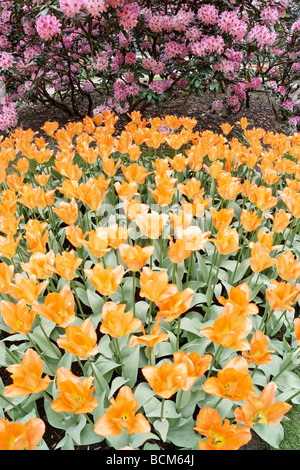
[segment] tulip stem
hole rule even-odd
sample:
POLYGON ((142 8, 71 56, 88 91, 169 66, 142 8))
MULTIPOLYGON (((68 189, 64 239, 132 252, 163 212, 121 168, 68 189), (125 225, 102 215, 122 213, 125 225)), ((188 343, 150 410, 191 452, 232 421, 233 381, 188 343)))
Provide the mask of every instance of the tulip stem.
POLYGON ((150 334, 151 327, 152 311, 152 307, 153 301, 150 301, 149 309, 148 318, 148 333, 150 334))
POLYGON ((19 406, 21 405, 14 404, 9 401, 11 400, 9 400, 2 394, 0 394, 0 398, 10 405, 11 406, 15 408, 21 413, 23 413, 23 411, 21 407, 19 406))
POLYGON ((223 399, 223 397, 220 397, 217 401, 214 406, 214 408, 218 408, 217 407, 223 399))
POLYGON ((190 254, 189 261, 187 274, 186 281, 185 285, 187 286, 187 284, 188 284, 191 272, 193 257, 193 252, 190 254))
POLYGON ((244 246, 246 241, 248 232, 246 231, 241 247, 239 251, 239 253, 235 267, 235 269, 231 279, 231 284, 233 284, 236 273, 239 263, 242 254, 243 248, 244 246))
POLYGON ((162 422, 163 418, 164 404, 165 400, 166 399, 162 398, 161 408, 160 419, 162 422))
POLYGON ((36 315, 37 321, 48 343, 55 354, 60 360, 61 355, 54 347, 54 346, 51 341, 44 328, 38 315, 36 315))
POLYGON ((96 373, 93 365, 92 362, 89 357, 87 359, 88 363, 92 370, 98 384, 102 392, 104 391, 104 389, 96 373))
POLYGON ((177 267, 177 263, 174 263, 173 266, 172 281, 173 284, 176 284, 176 277, 177 267))
POLYGON ((213 366, 217 359, 217 357, 219 354, 222 348, 222 344, 221 343, 218 347, 218 348, 214 356, 210 365, 210 368, 208 373, 207 378, 209 378, 211 374, 213 366))
POLYGON ((176 351, 180 350, 179 349, 179 345, 180 331, 180 318, 179 316, 177 323, 177 331, 176 346, 176 351))
POLYGON ((87 319, 86 318, 86 317, 83 311, 81 303, 78 296, 75 284, 73 280, 71 280, 71 284, 72 288, 74 291, 74 293, 77 303, 78 306, 83 320, 87 319))
POLYGON ((87 413, 85 413, 86 420, 93 426, 94 426, 94 424, 90 418, 89 417, 87 413))
POLYGON ((136 280, 136 272, 133 272, 133 299, 132 298, 133 302, 133 312, 135 318, 135 298, 136 286, 135 288, 136 280))
POLYGON ((115 338, 114 340, 116 349, 119 359, 121 366, 122 372, 125 379, 127 379, 125 372, 124 366, 121 354, 119 345, 118 340, 118 338, 115 338))
POLYGON ((255 373, 258 367, 258 365, 256 365, 252 372, 250 376, 251 376, 252 378, 255 373))
POLYGON ((218 278, 218 276, 221 264, 223 257, 223 256, 224 255, 220 254, 219 262, 218 265, 213 286, 209 300, 208 305, 211 306, 212 301, 214 294, 214 292, 218 278))

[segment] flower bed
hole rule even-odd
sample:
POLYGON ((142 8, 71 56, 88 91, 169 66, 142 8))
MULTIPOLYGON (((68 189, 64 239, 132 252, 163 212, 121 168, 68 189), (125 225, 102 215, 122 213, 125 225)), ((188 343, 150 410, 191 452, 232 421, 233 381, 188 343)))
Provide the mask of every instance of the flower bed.
POLYGON ((194 132, 195 119, 170 116, 146 120, 137 112, 131 114, 129 123, 119 136, 115 135, 116 115, 108 112, 58 129, 58 123, 48 122, 42 127, 49 139, 37 138, 31 130, 17 129, 1 142, 0 265, 1 363, 11 377, 0 384, 0 449, 49 449, 43 437, 49 425, 60 432, 56 448, 72 449, 99 444, 99 448, 153 450, 164 449, 169 445, 181 450, 238 449, 249 442, 254 432, 276 449, 283 437, 282 420, 294 404, 300 403, 300 379, 295 370, 300 362, 299 277, 300 135, 286 136, 250 127, 245 117, 235 124, 240 130, 240 139, 230 138, 232 127, 226 122, 219 132, 194 132))

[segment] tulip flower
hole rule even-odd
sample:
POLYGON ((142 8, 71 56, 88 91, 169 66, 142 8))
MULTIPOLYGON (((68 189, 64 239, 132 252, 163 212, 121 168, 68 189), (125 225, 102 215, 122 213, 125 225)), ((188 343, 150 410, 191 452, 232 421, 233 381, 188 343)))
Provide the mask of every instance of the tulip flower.
POLYGON ((243 351, 242 354, 246 359, 249 366, 252 363, 256 366, 272 362, 272 358, 271 353, 276 351, 274 350, 268 350, 269 342, 267 338, 262 331, 256 330, 250 341, 250 348, 249 352, 247 351, 243 351))
POLYGON ((78 206, 74 198, 72 198, 70 203, 64 202, 64 201, 60 203, 57 209, 53 208, 52 210, 65 224, 70 225, 75 224, 78 218, 78 206))
POLYGON ((97 258, 101 258, 112 249, 108 245, 108 232, 106 227, 100 227, 95 230, 91 230, 89 233, 89 241, 83 240, 83 245, 97 258))
POLYGON ((94 377, 85 377, 82 379, 76 376, 69 370, 65 367, 61 367, 57 369, 57 380, 56 378, 57 385, 60 395, 52 402, 51 407, 55 412, 72 412, 76 414, 93 413, 94 408, 98 406, 96 398, 92 396, 95 386, 92 387, 94 377))
POLYGON ((73 246, 77 248, 83 245, 84 245, 85 238, 87 237, 88 233, 83 234, 81 227, 72 224, 65 228, 66 237, 73 246))
POLYGON ((6 368, 6 369, 11 375, 13 382, 11 385, 7 385, 4 389, 4 395, 11 398, 40 392, 46 390, 51 381, 48 375, 42 378, 43 372, 43 362, 37 352, 29 348, 26 351, 22 359, 21 364, 13 364, 6 368))
POLYGON ((174 320, 184 313, 188 311, 191 306, 192 302, 195 292, 190 288, 186 288, 181 292, 177 291, 171 295, 163 296, 156 301, 156 304, 159 308, 157 315, 159 318, 163 318, 164 321, 169 322, 174 320))
POLYGON ((32 308, 33 312, 38 313, 44 317, 54 322, 59 326, 64 328, 75 320, 75 301, 74 296, 68 284, 66 284, 60 292, 54 292, 47 294, 44 305, 40 305, 37 300, 32 302, 32 308))
POLYGON ((73 280, 76 274, 76 270, 81 264, 83 260, 81 258, 77 258, 73 249, 69 252, 64 251, 62 254, 58 253, 55 257, 55 268, 54 272, 63 278, 70 281, 73 280))
POLYGON ((296 340, 299 346, 300 346, 300 319, 299 317, 294 319, 294 329, 296 340))
POLYGON ((230 228, 232 229, 226 228, 228 229, 220 230, 218 231, 216 239, 210 239, 210 241, 214 243, 216 248, 220 254, 224 255, 228 255, 233 253, 236 252, 239 248, 239 239, 237 230, 234 228, 230 228))
POLYGON ((45 253, 46 248, 46 244, 49 236, 49 231, 44 229, 46 229, 48 225, 46 222, 41 223, 35 219, 30 219, 28 223, 24 225, 25 232, 24 238, 28 241, 29 248, 28 252, 32 252, 34 253, 38 252, 45 253))
POLYGON ((274 279, 270 279, 270 289, 266 289, 266 295, 268 302, 270 306, 273 310, 282 311, 288 310, 286 311, 292 312, 292 307, 300 298, 300 283, 293 285, 289 283, 285 282, 279 282, 274 279))
POLYGON ((174 364, 184 363, 187 367, 187 375, 184 384, 181 389, 186 391, 190 389, 198 378, 202 376, 208 369, 212 361, 212 355, 208 354, 201 356, 196 352, 190 353, 192 352, 187 352, 186 354, 182 351, 178 351, 173 354, 174 360, 174 364))
POLYGON ((31 451, 35 449, 42 438, 45 432, 46 427, 43 421, 39 418, 32 418, 24 424, 20 422, 10 422, 6 419, 0 418, 0 450, 3 451, 10 450, 14 451, 19 450, 29 450, 31 451))
POLYGON ((140 270, 146 263, 152 255, 155 249, 153 245, 144 247, 137 245, 133 246, 128 244, 121 244, 119 247, 119 251, 121 258, 124 263, 131 271, 136 272, 140 270))
POLYGON ((242 225, 246 232, 252 232, 258 228, 261 224, 264 219, 263 218, 263 217, 259 218, 259 217, 256 210, 255 210, 251 212, 244 209, 243 209, 240 216, 240 220, 242 225))
POLYGON ((100 294, 104 296, 108 296, 114 294, 117 290, 123 278, 125 271, 123 266, 119 265, 114 268, 110 267, 110 266, 105 269, 102 263, 98 263, 91 269, 83 269, 88 278, 95 288, 100 294))
POLYGON ((9 265, 5 262, 1 262, 0 265, 0 292, 4 294, 9 293, 10 289, 10 284, 12 280, 14 268, 13 265, 9 265))
POLYGON ((291 251, 287 251, 282 253, 276 261, 276 265, 278 273, 281 278, 286 281, 290 281, 297 280, 300 276, 300 263, 291 251))
POLYGON ((22 269, 30 275, 35 275, 37 279, 46 279, 52 276, 54 269, 55 255, 52 249, 46 254, 38 252, 32 254, 28 263, 20 263, 22 269))
POLYGON ((4 322, 11 328, 9 333, 13 333, 17 332, 21 334, 26 335, 30 332, 33 322, 35 318, 35 312, 29 310, 24 299, 23 299, 16 303, 11 302, 7 301, 0 301, 0 309, 4 322))
POLYGON ((176 391, 182 389, 186 382, 186 378, 188 373, 188 368, 186 364, 182 362, 175 364, 171 364, 168 362, 163 362, 160 367, 154 366, 147 366, 141 369, 144 376, 156 395, 166 399, 170 398, 176 391))
POLYGON ((142 335, 138 336, 132 335, 130 339, 129 344, 130 347, 134 347, 138 345, 143 344, 147 347, 151 347, 151 353, 153 353, 153 351, 155 344, 166 341, 169 339, 169 335, 170 334, 161 332, 161 327, 159 326, 160 320, 160 318, 158 318, 152 328, 151 334, 146 334, 145 330, 141 322, 140 327, 143 333, 142 335))
POLYGON ((265 211, 270 209, 276 205, 278 200, 276 196, 272 196, 272 189, 264 186, 257 187, 257 186, 252 189, 250 196, 250 202, 254 203, 257 207, 259 209, 264 212, 265 211))
POLYGON ((201 330, 200 334, 208 338, 213 342, 229 348, 241 351, 250 349, 250 346, 247 340, 245 339, 251 331, 252 327, 252 323, 246 314, 241 316, 240 317, 239 312, 234 305, 227 303, 220 314, 216 319, 212 327, 207 327, 201 330))
POLYGON ((221 296, 218 299, 219 303, 221 303, 224 307, 228 302, 235 306, 240 315, 254 315, 259 313, 259 308, 253 303, 249 302, 250 298, 250 294, 251 294, 249 285, 247 283, 243 283, 235 287, 231 287, 229 293, 228 298, 221 296))
POLYGON ((286 413, 293 407, 286 402, 276 402, 275 394, 277 389, 275 382, 269 382, 258 396, 250 396, 245 400, 245 404, 240 407, 237 407, 234 412, 236 422, 251 428, 256 424, 259 423, 270 425, 278 424, 286 413))
POLYGON ((168 218, 168 214, 160 214, 154 211, 150 213, 144 214, 137 214, 135 221, 142 233, 147 237, 151 239, 158 239, 162 232, 162 230, 166 223, 168 218))
POLYGON ((273 231, 276 233, 282 233, 288 226, 290 222, 291 216, 291 214, 286 212, 284 209, 281 209, 277 212, 275 212, 274 216, 270 216, 273 220, 273 231))
POLYGON ((200 410, 197 417, 197 421, 196 425, 193 429, 206 437, 207 441, 203 440, 199 441, 199 450, 237 450, 242 446, 248 443, 252 439, 251 431, 244 427, 240 427, 230 423, 229 419, 225 419, 223 424, 222 419, 217 410, 209 407, 205 407, 200 410))
POLYGON ((31 274, 28 278, 18 273, 16 273, 14 279, 14 283, 10 283, 10 293, 15 299, 20 300, 25 300, 26 304, 30 305, 37 300, 39 296, 48 284, 48 281, 44 281, 40 283, 36 283, 36 276, 31 274))
POLYGON ((13 234, 10 232, 5 236, 0 236, 0 256, 2 256, 6 257, 10 259, 14 257, 20 240, 22 237, 21 233, 15 241, 13 234))
POLYGON ((141 327, 141 320, 133 317, 133 312, 131 311, 125 312, 126 305, 122 304, 118 305, 114 302, 109 301, 105 303, 103 307, 102 312, 103 321, 100 327, 100 331, 104 334, 108 334, 114 338, 119 338, 128 334, 132 333, 141 327))
POLYGON ((272 266, 276 263, 276 258, 272 258, 270 255, 270 251, 268 249, 264 249, 260 244, 256 243, 251 249, 250 264, 250 266, 253 272, 260 272, 272 266))
POLYGON ((115 249, 119 249, 120 245, 125 243, 125 242, 128 238, 132 228, 127 229, 127 228, 118 225, 117 223, 110 225, 107 229, 108 245, 113 248, 115 249))
POLYGON ((94 429, 95 433, 102 436, 116 436, 122 434, 123 429, 126 428, 126 434, 145 433, 150 432, 151 428, 150 424, 141 412, 136 415, 139 405, 133 394, 131 389, 126 385, 121 387, 115 399, 113 397, 110 401, 111 405, 108 407, 108 411, 101 416, 100 417, 95 424, 94 429))
POLYGON ((97 354, 98 353, 97 336, 96 332, 90 319, 88 318, 79 325, 80 326, 74 325, 67 326, 65 332, 67 337, 60 337, 57 339, 57 343, 60 348, 64 349, 74 355, 81 358, 88 358, 97 354))
POLYGON ((217 373, 217 377, 208 377, 203 386, 203 390, 207 393, 223 398, 229 399, 233 401, 243 401, 251 394, 255 394, 252 380, 248 372, 248 365, 245 358, 240 356, 229 360, 222 370, 217 373))
POLYGON ((172 236, 169 236, 170 243, 170 247, 168 251, 168 256, 171 262, 177 264, 178 264, 182 262, 186 259, 190 257, 192 250, 187 248, 188 242, 186 239, 182 238, 177 238, 174 243, 172 236))
POLYGON ((210 210, 211 215, 214 226, 218 231, 228 229, 228 228, 232 221, 234 215, 234 211, 232 208, 226 209, 222 209, 218 211, 215 208, 211 207, 210 210))
POLYGON ((143 267, 140 278, 140 296, 145 297, 152 302, 157 303, 160 299, 165 298, 174 293, 177 292, 177 286, 168 283, 168 275, 167 271, 153 271, 147 267, 143 267))

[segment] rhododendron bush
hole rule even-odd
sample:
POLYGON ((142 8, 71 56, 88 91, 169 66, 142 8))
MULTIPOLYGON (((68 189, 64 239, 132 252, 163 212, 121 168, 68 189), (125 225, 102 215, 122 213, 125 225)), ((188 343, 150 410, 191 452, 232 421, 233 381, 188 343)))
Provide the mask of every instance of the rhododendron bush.
POLYGON ((277 116, 288 120, 293 132, 300 122, 299 96, 300 32, 299 10, 293 0, 234 0, 213 0, 202 2, 191 0, 176 1, 172 0, 25 0, 1 2, 0 25, 0 70, 3 94, 1 105, 0 130, 7 130, 17 124, 19 106, 25 102, 39 102, 53 105, 71 114, 82 118, 86 115, 92 116, 108 108, 122 115, 137 109, 142 111, 150 104, 160 105, 175 97, 183 104, 194 94, 200 95, 206 91, 217 94, 215 100, 212 96, 211 104, 213 112, 228 111, 235 113, 248 104, 251 93, 267 93, 278 106, 277 116))
POLYGON ((118 119, 111 111, 61 127, 55 122, 46 122, 42 128, 45 137, 39 137, 31 130, 17 129, 1 141, 0 194, 0 353, 2 372, 0 382, 0 449, 49 449, 49 433, 53 434, 51 449, 78 449, 95 445, 100 449, 175 450, 236 450, 251 442, 254 433, 277 449, 284 436, 284 423, 291 408, 300 402, 299 354, 300 336, 300 260, 300 135, 277 134, 251 127, 245 117, 235 124, 240 133, 240 140, 231 136, 232 126, 224 122, 219 133, 194 131, 196 119, 171 116, 145 120, 139 112, 133 112, 122 134, 116 135, 115 126, 118 119))

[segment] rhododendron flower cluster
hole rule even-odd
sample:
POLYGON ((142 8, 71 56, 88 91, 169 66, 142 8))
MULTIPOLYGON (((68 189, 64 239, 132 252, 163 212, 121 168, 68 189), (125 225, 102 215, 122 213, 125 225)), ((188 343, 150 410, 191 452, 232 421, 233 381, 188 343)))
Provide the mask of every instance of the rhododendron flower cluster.
MULTIPOLYGON (((14 2, 3 2, 0 14, 0 67, 1 79, 6 85, 6 93, 17 109, 28 99, 51 104, 70 114, 83 118, 86 113, 90 116, 95 115, 96 101, 100 98, 103 106, 121 114, 138 110, 143 111, 149 105, 156 105, 178 97, 186 98, 194 94, 199 96, 207 91, 220 95, 211 100, 212 111, 216 110, 216 101, 223 101, 222 112, 236 112, 249 103, 249 96, 257 91, 269 93, 274 101, 278 100, 280 104, 293 100, 294 107, 278 106, 283 118, 295 124, 293 117, 299 115, 299 101, 293 87, 298 76, 300 58, 299 45, 299 20, 293 3, 274 0, 268 6, 264 0, 258 0, 254 3, 237 0, 233 2, 222 2, 214 0, 201 4, 195 0, 182 2, 158 0, 151 2, 144 0, 49 0, 46 8, 42 1, 19 0, 14 2), (123 84, 122 93, 117 92, 120 80, 123 84)), ((5 109, 1 107, 0 112, 4 130, 11 129, 11 119, 5 118, 5 109)))

